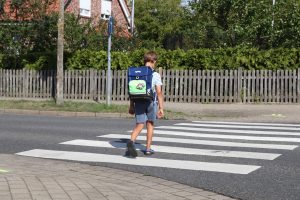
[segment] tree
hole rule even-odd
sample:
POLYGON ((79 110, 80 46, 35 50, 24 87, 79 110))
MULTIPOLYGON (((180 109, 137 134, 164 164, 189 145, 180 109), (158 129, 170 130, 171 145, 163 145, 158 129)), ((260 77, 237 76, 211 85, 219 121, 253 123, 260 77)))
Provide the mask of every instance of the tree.
POLYGON ((285 1, 276 1, 273 12, 274 12, 274 27, 273 27, 271 36, 270 41, 272 45, 272 47, 276 48, 277 47, 284 47, 288 48, 295 47, 300 47, 300 39, 299 41, 300 35, 300 2, 296 0, 287 0, 285 1))
MULTIPOLYGON (((54 0, 30 1, 22 1, 14 0, 7 6, 11 9, 0 12, 0 52, 5 55, 6 64, 1 67, 8 68, 22 68, 35 60, 42 54, 46 57, 48 56, 52 58, 53 51, 55 51, 56 45, 56 35, 57 37, 56 21, 57 17, 54 15, 48 16, 45 9, 53 4, 54 0)), ((37 64, 40 66, 48 62, 50 66, 52 61, 45 61, 48 59, 41 59, 43 64, 37 64)), ((5 1, 1 0, 4 6, 5 1)))
POLYGON ((180 29, 182 21, 182 16, 183 10, 180 5, 181 1, 179 0, 136 0, 136 9, 135 16, 136 18, 135 23, 137 32, 136 37, 142 41, 142 46, 148 48, 159 47, 163 47, 167 49, 173 49, 181 47, 181 34, 180 29))
POLYGON ((188 40, 193 42, 193 44, 189 46, 214 48, 219 47, 232 47, 240 45, 263 48, 282 47, 299 47, 299 40, 295 39, 299 36, 300 28, 299 23, 300 19, 299 15, 299 1, 291 0, 283 1, 279 1, 273 6, 271 1, 258 1, 228 0, 194 0, 186 10, 186 14, 192 23, 185 24, 187 32, 193 34, 186 34, 184 38, 192 38, 188 40), (272 25, 273 19, 275 23, 273 27, 272 25))

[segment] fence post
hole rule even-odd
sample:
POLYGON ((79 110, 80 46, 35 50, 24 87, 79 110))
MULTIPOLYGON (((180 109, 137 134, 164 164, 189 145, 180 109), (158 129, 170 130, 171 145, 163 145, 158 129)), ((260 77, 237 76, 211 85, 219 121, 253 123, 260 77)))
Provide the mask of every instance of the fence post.
POLYGON ((300 103, 300 68, 298 68, 297 79, 297 103, 300 103))

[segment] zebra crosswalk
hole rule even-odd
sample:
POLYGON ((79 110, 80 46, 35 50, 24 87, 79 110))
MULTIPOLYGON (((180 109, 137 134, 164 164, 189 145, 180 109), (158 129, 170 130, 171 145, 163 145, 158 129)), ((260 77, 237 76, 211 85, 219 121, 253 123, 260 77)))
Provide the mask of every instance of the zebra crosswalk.
MULTIPOLYGON (((217 172, 237 174, 248 174, 260 169, 264 163, 285 155, 289 151, 297 149, 300 142, 300 125, 294 124, 252 123, 226 122, 198 121, 192 121, 187 123, 179 123, 169 126, 159 126, 155 128, 155 134, 152 147, 156 152, 155 157, 147 157, 141 156, 134 159, 127 158, 122 155, 115 152, 109 154, 110 151, 102 151, 104 153, 82 152, 40 149, 35 149, 17 153, 17 155, 45 158, 89 162, 122 164, 137 166, 146 166, 186 170, 217 172), (224 158, 226 162, 213 162, 203 161, 202 157, 220 158, 224 158), (199 160, 178 159, 172 155, 183 155, 196 156, 199 160), (261 160, 258 165, 256 160, 261 160), (165 156, 170 155, 169 159, 165 156), (234 162, 236 158, 238 162, 234 162)), ((130 135, 129 131, 122 134, 109 134, 97 136, 96 140, 76 139, 63 142, 58 145, 70 146, 91 147, 109 149, 120 149, 124 152, 126 148, 126 144, 124 139, 129 139, 130 135)), ((143 130, 137 141, 146 141, 145 131, 143 130)), ((136 143, 137 150, 143 150, 146 146, 136 143)))

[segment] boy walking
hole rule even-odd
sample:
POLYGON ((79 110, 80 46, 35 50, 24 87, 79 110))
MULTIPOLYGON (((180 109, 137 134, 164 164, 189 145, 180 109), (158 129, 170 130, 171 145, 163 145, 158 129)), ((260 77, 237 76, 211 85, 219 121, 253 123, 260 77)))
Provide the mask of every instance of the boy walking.
POLYGON ((147 135, 146 148, 144 152, 145 155, 151 155, 155 152, 151 148, 153 134, 154 128, 154 123, 156 118, 160 118, 164 116, 163 105, 162 83, 160 74, 154 71, 157 60, 157 54, 153 51, 149 51, 144 56, 144 66, 152 67, 151 68, 153 71, 152 83, 152 87, 154 94, 153 100, 142 100, 130 101, 129 114, 135 114, 136 125, 131 134, 131 139, 127 143, 127 156, 133 157, 137 157, 137 152, 134 143, 136 139, 144 127, 144 124, 146 124, 147 131, 147 135))

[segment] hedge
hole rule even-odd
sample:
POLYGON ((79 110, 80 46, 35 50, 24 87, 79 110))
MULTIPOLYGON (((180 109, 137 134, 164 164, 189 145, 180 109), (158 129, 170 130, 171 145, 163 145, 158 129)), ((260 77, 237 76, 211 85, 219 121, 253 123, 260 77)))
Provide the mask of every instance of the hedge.
MULTIPOLYGON (((164 69, 233 69, 242 68, 247 70, 254 69, 266 69, 270 70, 283 69, 296 69, 300 67, 300 49, 287 49, 279 48, 281 49, 260 50, 253 48, 249 49, 243 48, 229 48, 225 49, 217 49, 213 50, 207 49, 198 49, 185 51, 181 50, 176 50, 170 51, 162 49, 158 49, 156 50, 159 55, 158 66, 164 69)), ((69 69, 85 69, 89 68, 102 69, 107 69, 107 56, 106 52, 97 52, 86 50, 76 51, 74 55, 69 58, 66 67, 69 69)), ((122 53, 118 52, 112 52, 112 69, 127 69, 128 66, 135 66, 143 64, 143 55, 147 50, 144 49, 131 52, 126 52, 122 53)))
MULTIPOLYGON (((233 69, 242 68, 247 70, 252 69, 266 69, 270 70, 285 69, 298 69, 300 66, 300 49, 286 49, 282 48, 266 50, 261 50, 254 48, 228 48, 224 49, 197 49, 185 51, 181 50, 175 50, 171 51, 162 49, 156 49, 159 56, 158 67, 165 69, 233 69)), ((5 54, 0 54, 0 68, 19 68, 42 69, 56 69, 56 60, 55 52, 51 53, 38 53, 25 56, 21 58, 16 56, 12 57, 5 54), (19 61, 18 65, 15 63, 19 61)), ((71 54, 65 54, 65 69, 77 69, 81 70, 93 68, 98 70, 107 68, 107 51, 95 51, 84 49, 71 54)), ((112 69, 126 69, 130 66, 136 66, 143 65, 143 56, 147 49, 140 49, 130 52, 112 52, 112 69)))

